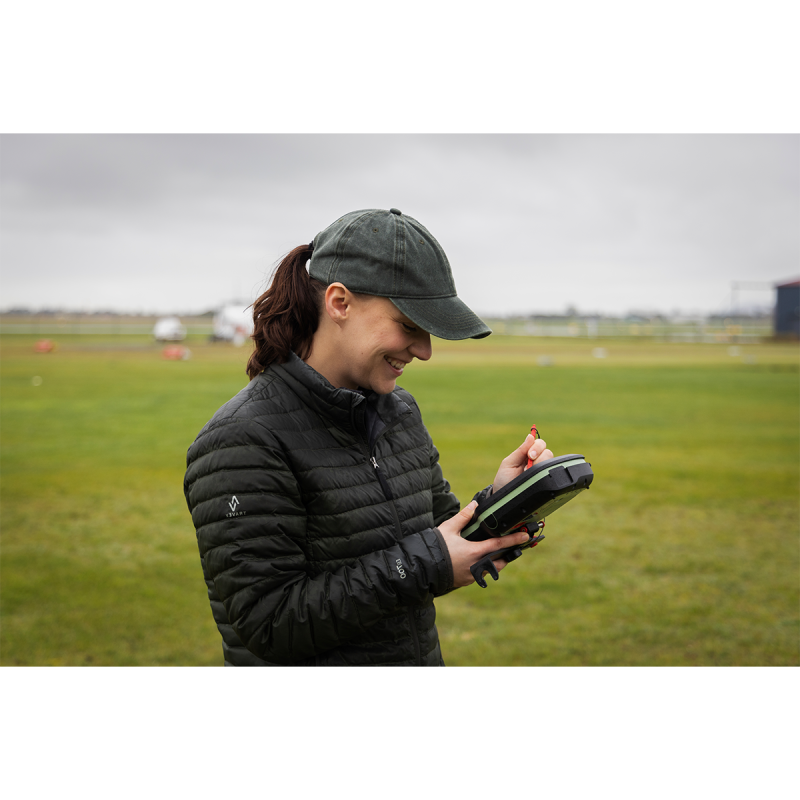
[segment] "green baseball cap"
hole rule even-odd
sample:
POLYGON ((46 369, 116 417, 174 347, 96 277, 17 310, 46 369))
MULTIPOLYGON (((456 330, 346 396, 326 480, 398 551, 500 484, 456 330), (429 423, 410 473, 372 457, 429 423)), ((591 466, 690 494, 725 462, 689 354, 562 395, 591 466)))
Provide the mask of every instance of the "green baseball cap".
POLYGON ((310 276, 328 285, 338 281, 352 291, 389 298, 400 311, 421 328, 439 338, 453 340, 486 337, 493 331, 458 298, 449 262, 442 248, 429 231, 416 220, 393 208, 389 210, 368 209, 348 213, 314 237, 309 269, 310 276))

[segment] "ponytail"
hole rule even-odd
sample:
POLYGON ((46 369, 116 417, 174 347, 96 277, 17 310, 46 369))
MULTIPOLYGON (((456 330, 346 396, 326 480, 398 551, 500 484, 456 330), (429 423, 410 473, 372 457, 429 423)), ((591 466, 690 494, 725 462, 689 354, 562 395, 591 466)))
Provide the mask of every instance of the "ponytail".
POLYGON ((252 337, 255 343, 255 348, 248 362, 246 370, 251 381, 271 363, 285 363, 293 350, 300 358, 306 358, 310 352, 312 339, 318 327, 325 287, 322 283, 310 277, 306 269, 306 263, 311 256, 313 248, 310 244, 296 247, 286 255, 275 271, 270 286, 253 304, 254 331, 252 337))

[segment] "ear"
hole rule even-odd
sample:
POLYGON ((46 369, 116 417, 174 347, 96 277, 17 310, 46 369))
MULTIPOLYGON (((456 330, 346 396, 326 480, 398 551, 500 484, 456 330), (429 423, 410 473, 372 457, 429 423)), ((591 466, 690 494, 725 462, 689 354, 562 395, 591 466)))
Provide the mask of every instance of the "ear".
POLYGON ((352 302, 352 297, 350 293, 343 284, 337 282, 329 285, 326 290, 325 295, 325 310, 330 319, 337 324, 346 321, 350 313, 352 302))

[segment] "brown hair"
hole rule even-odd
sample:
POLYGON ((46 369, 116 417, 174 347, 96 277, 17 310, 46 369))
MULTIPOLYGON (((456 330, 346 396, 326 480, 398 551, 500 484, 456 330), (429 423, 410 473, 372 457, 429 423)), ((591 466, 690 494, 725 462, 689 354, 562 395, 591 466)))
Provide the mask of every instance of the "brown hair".
POLYGON ((312 253, 312 245, 301 245, 289 252, 275 270, 269 287, 253 304, 254 331, 251 337, 256 345, 247 365, 246 371, 251 381, 271 363, 283 363, 288 360, 292 351, 304 359, 309 355, 313 336, 317 329, 324 299, 325 285, 310 277, 306 269, 306 264, 312 253))

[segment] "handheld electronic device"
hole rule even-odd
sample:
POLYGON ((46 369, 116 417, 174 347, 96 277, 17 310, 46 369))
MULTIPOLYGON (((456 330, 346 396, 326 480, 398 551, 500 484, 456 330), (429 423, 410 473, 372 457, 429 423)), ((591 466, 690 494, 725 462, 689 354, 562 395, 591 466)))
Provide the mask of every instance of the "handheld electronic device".
POLYGON ((531 538, 525 544, 499 549, 487 555, 470 568, 479 586, 487 588, 482 574, 487 571, 496 581, 499 576, 492 559, 513 560, 521 555, 523 550, 534 546, 545 537, 539 533, 544 526, 544 518, 560 508, 590 486, 594 476, 591 466, 581 454, 570 454, 551 459, 528 469, 478 505, 471 521, 461 532, 462 537, 472 541, 479 541, 494 537, 498 538, 525 529, 531 538))

